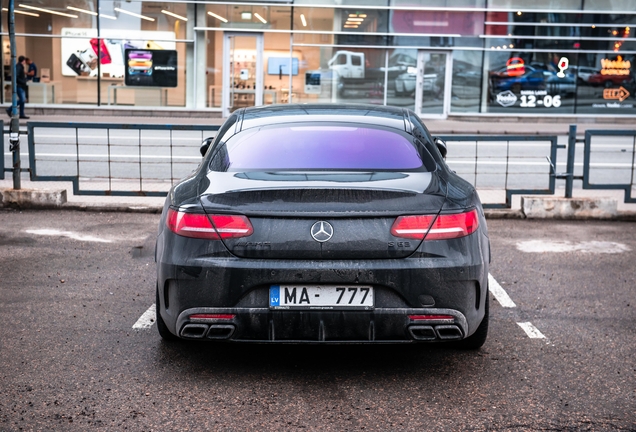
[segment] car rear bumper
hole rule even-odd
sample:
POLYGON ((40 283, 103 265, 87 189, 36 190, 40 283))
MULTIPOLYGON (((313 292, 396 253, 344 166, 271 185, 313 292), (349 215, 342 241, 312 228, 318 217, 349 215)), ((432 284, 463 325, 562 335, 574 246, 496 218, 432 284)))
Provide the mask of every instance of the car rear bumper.
POLYGON ((275 311, 265 308, 194 308, 183 311, 176 320, 178 336, 185 339, 206 340, 224 340, 238 342, 273 343, 386 343, 415 342, 435 342, 459 340, 465 337, 468 327, 466 319, 460 312, 449 309, 426 308, 406 309, 376 309, 371 311, 275 311), (196 314, 218 315, 225 318, 190 318, 196 314), (435 319, 433 315, 442 315, 452 317, 451 319, 435 319), (417 316, 418 319, 412 319, 408 316, 417 316), (421 318, 430 315, 429 319, 421 318))
MULTIPOLYGON (((423 328, 414 336, 411 327, 417 324, 426 327, 431 323, 409 321, 408 315, 453 315, 452 322, 438 324, 456 326, 455 334, 464 339, 474 333, 484 317, 487 288, 489 255, 487 237, 480 232, 463 238, 423 244, 412 257, 399 259, 309 260, 237 258, 219 249, 210 249, 210 242, 201 242, 203 247, 190 256, 180 253, 184 248, 175 246, 171 241, 177 236, 169 235, 167 243, 159 242, 157 275, 159 300, 157 309, 168 330, 179 337, 261 342, 396 342, 443 340, 434 324, 431 329, 423 328), (374 290, 374 310, 275 310, 269 308, 269 292, 271 285, 315 286, 328 285, 351 286, 372 286, 374 290), (235 314, 232 321, 196 322, 187 318, 194 313, 235 314), (215 336, 209 338, 212 325, 228 327, 216 327, 215 336), (193 324, 184 335, 184 326, 193 324)), ((453 334, 453 329, 446 329, 448 335, 453 334)))
MULTIPOLYGON (((170 331, 177 336, 192 339, 226 339, 236 341, 269 342, 375 342, 440 341, 446 339, 439 331, 444 330, 450 339, 466 338, 475 331, 483 319, 487 292, 487 264, 445 268, 423 268, 418 265, 423 259, 397 260, 400 266, 377 267, 377 262, 350 262, 342 262, 323 269, 312 268, 303 270, 298 262, 285 269, 275 266, 275 262, 268 262, 268 269, 221 267, 198 269, 198 277, 184 273, 192 269, 165 265, 164 271, 172 276, 165 279, 159 279, 160 292, 158 310, 170 331), (301 275, 307 285, 323 284, 370 285, 374 287, 375 305, 374 310, 275 310, 269 308, 269 287, 273 284, 294 282, 298 285, 301 275), (452 322, 435 323, 410 321, 409 315, 430 315, 453 315, 452 322), (191 320, 190 314, 235 314, 233 320, 191 320), (437 325, 452 325, 457 329, 438 327, 437 325), (208 333, 211 327, 217 328, 212 336, 208 333), (423 326, 412 333, 415 325, 423 326), (225 332, 218 326, 227 326, 225 332)), ((229 260, 245 264, 247 260, 229 260)))

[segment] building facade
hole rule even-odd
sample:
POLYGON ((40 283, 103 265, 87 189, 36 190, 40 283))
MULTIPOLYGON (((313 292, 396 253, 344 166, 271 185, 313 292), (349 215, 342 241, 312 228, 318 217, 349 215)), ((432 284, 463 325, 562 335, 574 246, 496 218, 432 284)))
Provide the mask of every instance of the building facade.
MULTIPOLYGON (((16 53, 30 58, 37 67, 37 75, 29 83, 30 106, 120 107, 197 110, 206 110, 226 116, 238 107, 294 102, 367 103, 411 108, 423 117, 521 115, 635 116, 636 0, 358 0, 177 1, 99 0, 15 0, 16 53)), ((2 0, 3 104, 11 101, 11 73, 7 22, 8 0, 2 0)))

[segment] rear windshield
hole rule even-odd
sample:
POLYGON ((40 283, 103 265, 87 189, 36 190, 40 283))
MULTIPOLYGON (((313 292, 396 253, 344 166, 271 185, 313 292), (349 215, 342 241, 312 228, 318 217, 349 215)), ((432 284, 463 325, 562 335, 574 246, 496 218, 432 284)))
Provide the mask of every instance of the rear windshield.
POLYGON ((215 171, 280 170, 425 170, 418 150, 406 136, 394 131, 367 126, 351 125, 285 125, 273 127, 252 128, 235 135, 226 142, 221 144, 211 162, 210 168, 215 171))

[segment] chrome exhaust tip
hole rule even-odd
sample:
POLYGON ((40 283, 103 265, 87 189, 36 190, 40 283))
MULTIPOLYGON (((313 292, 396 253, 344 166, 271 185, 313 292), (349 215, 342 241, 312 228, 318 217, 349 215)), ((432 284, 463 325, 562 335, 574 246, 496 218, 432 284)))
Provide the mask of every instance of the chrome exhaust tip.
POLYGON ((182 329, 180 333, 180 337, 191 339, 202 339, 206 334, 208 330, 208 325, 202 324, 186 324, 182 329))
POLYGON ((436 339, 437 335, 435 331, 432 326, 416 325, 408 326, 408 330, 412 338, 412 339, 422 341, 431 341, 436 339))
POLYGON ((219 324, 210 325, 209 329, 206 334, 206 339, 229 339, 233 334, 235 330, 235 326, 230 324, 225 325, 219 324))
POLYGON ((461 331, 458 326, 454 325, 439 325, 435 327, 435 331, 440 340, 457 340, 462 339, 463 336, 461 331))

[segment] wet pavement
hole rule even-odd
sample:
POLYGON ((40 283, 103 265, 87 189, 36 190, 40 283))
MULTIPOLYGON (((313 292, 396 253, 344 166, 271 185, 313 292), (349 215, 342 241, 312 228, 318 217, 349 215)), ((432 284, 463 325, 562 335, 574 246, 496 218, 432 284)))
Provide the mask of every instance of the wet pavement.
POLYGON ((444 345, 390 346, 280 346, 162 342, 152 321, 144 324, 143 315, 153 306, 155 283, 154 241, 159 215, 143 213, 56 211, 20 211, 0 209, 0 430, 249 430, 545 430, 636 431, 636 279, 635 264, 636 226, 634 222, 489 220, 493 256, 491 285, 501 287, 491 298, 491 327, 488 341, 479 352, 463 352, 444 345))

